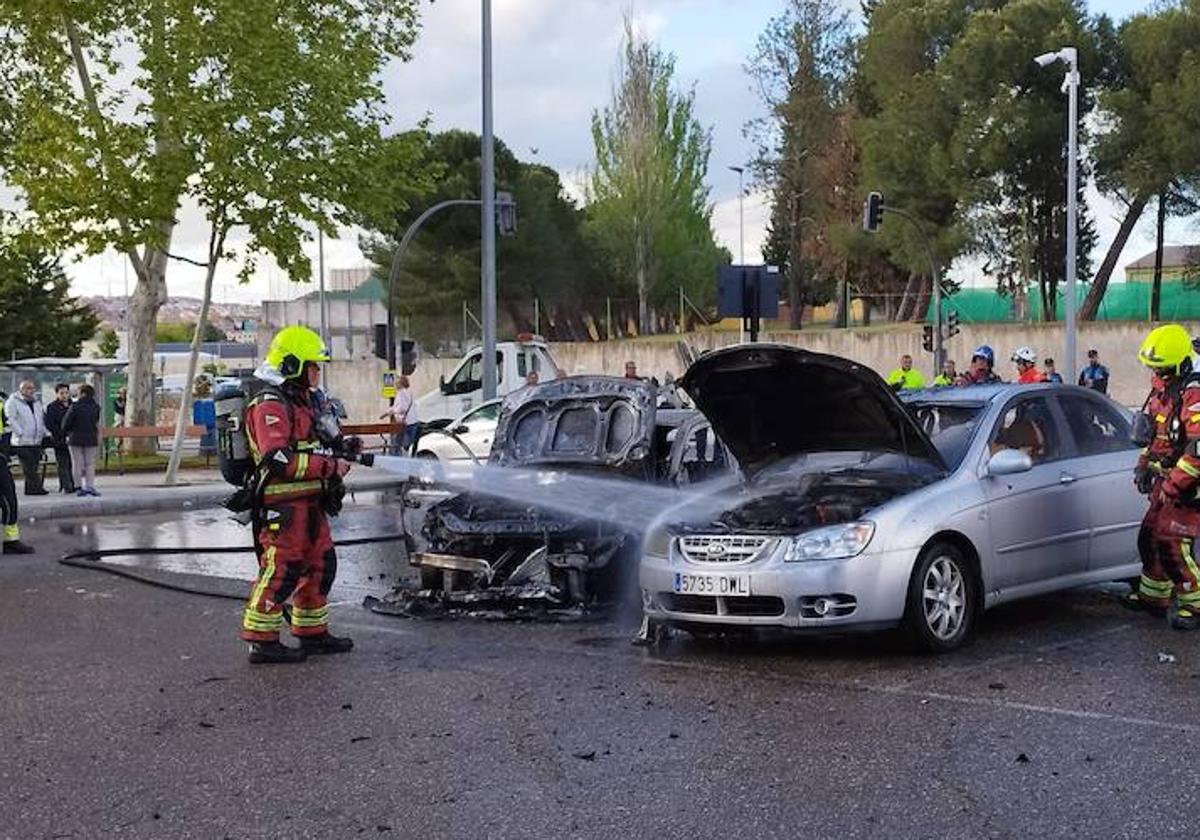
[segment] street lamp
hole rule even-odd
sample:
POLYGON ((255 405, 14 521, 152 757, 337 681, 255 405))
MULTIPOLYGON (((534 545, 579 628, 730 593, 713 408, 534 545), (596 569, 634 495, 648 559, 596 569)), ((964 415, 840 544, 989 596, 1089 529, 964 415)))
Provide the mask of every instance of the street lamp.
MULTIPOLYGON (((740 166, 728 166, 730 170, 737 173, 739 178, 739 201, 738 205, 739 213, 739 264, 745 266, 744 239, 744 167, 740 166)), ((739 330, 739 343, 745 343, 745 320, 743 317, 739 330)))
POLYGON ((492 39, 491 0, 482 0, 482 107, 481 192, 482 206, 481 215, 482 237, 481 261, 482 285, 481 317, 482 323, 482 372, 483 376, 482 399, 487 401, 495 398, 497 389, 496 346, 496 312, 497 302, 496 279, 496 231, 494 146, 493 129, 492 39))
POLYGON ((1066 280, 1065 357, 1070 371, 1076 371, 1076 308, 1077 188, 1077 122, 1079 76, 1077 48, 1068 46, 1054 52, 1045 53, 1036 57, 1035 61, 1041 68, 1060 61, 1068 66, 1062 89, 1068 96, 1067 207, 1066 254, 1065 266, 1066 280))

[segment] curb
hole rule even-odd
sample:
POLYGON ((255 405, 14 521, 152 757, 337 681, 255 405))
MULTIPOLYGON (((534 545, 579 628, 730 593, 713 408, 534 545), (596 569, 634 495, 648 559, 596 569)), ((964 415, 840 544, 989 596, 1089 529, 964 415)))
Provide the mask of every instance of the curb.
MULTIPOLYGON (((149 487, 137 488, 137 497, 123 496, 115 492, 110 496, 82 498, 66 498, 49 503, 35 502, 31 511, 27 505, 20 505, 20 522, 27 523, 49 520, 67 520, 173 511, 179 512, 220 508, 221 502, 234 491, 228 484, 208 484, 193 488, 167 487, 157 488, 149 487)), ((353 493, 379 491, 402 483, 394 478, 365 477, 348 482, 348 490, 353 493)))

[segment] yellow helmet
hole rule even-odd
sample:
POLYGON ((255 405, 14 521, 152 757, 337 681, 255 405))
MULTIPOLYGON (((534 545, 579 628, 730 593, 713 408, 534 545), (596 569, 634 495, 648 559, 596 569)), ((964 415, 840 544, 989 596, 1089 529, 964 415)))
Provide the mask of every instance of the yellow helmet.
POLYGON ((1138 352, 1138 359, 1141 364, 1152 369, 1170 369, 1178 373, 1182 364, 1186 361, 1190 361, 1192 353, 1192 340, 1186 329, 1178 324, 1165 324, 1156 328, 1149 333, 1138 352))
POLYGON ((311 329, 299 326, 290 326, 282 329, 273 338, 266 357, 267 363, 278 370, 285 379, 295 378, 301 374, 306 363, 329 361, 329 356, 321 337, 311 329))

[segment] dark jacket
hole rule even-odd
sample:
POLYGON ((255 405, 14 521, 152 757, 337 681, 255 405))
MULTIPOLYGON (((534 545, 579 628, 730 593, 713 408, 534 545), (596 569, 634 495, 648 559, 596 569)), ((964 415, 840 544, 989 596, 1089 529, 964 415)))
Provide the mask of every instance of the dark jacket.
POLYGON ((70 402, 65 405, 56 399, 45 408, 45 424, 48 434, 53 438, 56 445, 62 445, 66 442, 61 430, 61 423, 70 407, 70 402))
POLYGON ((94 399, 81 397, 68 410, 62 420, 61 429, 69 444, 73 446, 86 447, 99 446, 99 426, 101 413, 100 408, 94 399))

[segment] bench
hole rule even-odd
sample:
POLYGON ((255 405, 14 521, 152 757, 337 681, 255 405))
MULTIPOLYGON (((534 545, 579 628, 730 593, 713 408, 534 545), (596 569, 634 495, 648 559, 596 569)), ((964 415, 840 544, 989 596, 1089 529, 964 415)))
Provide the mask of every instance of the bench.
POLYGON ((341 430, 343 434, 348 436, 352 435, 362 437, 364 452, 377 449, 385 454, 390 451, 392 437, 404 434, 405 424, 379 421, 370 423, 341 423, 341 430), (372 435, 378 435, 382 439, 376 444, 370 446, 366 438, 372 435))

